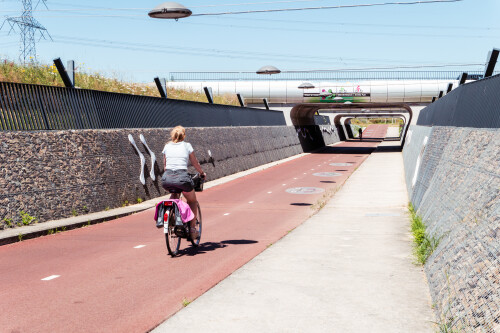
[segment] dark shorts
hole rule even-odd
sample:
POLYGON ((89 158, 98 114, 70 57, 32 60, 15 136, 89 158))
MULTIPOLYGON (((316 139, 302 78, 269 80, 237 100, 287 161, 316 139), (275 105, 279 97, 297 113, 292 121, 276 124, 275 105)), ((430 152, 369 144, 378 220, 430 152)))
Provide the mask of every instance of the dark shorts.
POLYGON ((162 176, 162 187, 169 192, 176 191, 180 190, 184 192, 191 192, 194 188, 194 184, 192 178, 188 175, 187 170, 166 170, 162 176))

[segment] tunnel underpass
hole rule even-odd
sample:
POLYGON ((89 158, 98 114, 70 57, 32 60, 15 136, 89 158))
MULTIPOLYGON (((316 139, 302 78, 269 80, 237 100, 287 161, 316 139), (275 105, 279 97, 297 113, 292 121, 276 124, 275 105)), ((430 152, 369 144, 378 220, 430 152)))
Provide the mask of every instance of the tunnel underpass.
POLYGON ((341 118, 354 117, 389 117, 404 118, 404 126, 401 138, 401 147, 404 146, 406 135, 413 116, 412 108, 407 104, 403 103, 352 103, 348 104, 320 103, 302 103, 294 106, 290 112, 290 117, 296 129, 305 126, 315 126, 314 116, 321 110, 322 113, 331 113, 335 114, 334 119, 334 125, 341 141, 347 141, 349 136, 344 129, 341 118))

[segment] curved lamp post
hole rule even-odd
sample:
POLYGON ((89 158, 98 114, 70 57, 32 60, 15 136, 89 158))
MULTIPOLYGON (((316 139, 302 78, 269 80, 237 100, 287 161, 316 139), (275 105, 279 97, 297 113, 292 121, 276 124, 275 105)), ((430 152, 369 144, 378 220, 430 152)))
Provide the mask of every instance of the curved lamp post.
POLYGON ((149 16, 153 18, 169 19, 173 19, 178 20, 176 19, 182 18, 189 17, 193 12, 181 4, 174 2, 166 2, 157 6, 148 13, 149 16))

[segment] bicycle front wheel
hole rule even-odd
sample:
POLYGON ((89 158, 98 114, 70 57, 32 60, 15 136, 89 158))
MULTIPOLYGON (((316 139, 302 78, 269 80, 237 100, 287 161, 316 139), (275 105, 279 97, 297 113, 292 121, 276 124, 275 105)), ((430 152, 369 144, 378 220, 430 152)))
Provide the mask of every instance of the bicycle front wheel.
POLYGON ((176 235, 174 231, 176 224, 176 218, 172 208, 170 212, 168 220, 168 226, 166 226, 165 235, 166 244, 168 252, 172 257, 176 256, 178 254, 180 246, 181 238, 176 235))
POLYGON ((195 226, 198 232, 198 236, 195 240, 191 239, 191 242, 194 247, 197 247, 199 244, 201 239, 202 229, 202 218, 201 209, 199 203, 197 205, 197 219, 196 226, 195 226))

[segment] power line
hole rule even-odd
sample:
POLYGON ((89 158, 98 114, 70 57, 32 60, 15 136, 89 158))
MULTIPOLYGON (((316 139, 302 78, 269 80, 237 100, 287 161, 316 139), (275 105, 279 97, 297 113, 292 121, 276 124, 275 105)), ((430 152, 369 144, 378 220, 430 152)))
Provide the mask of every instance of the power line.
MULTIPOLYGON (((353 22, 338 22, 314 21, 294 20, 293 22, 294 24, 299 23, 307 25, 318 25, 345 26, 343 25, 352 26, 381 27, 394 28, 398 28, 403 27, 407 28, 428 29, 450 29, 454 30, 458 29, 471 30, 500 30, 500 28, 496 27, 474 27, 462 25, 460 26, 452 26, 448 25, 444 26, 427 25, 389 24, 367 23, 353 22)), ((290 20, 271 19, 267 18, 264 19, 260 18, 244 18, 222 17, 220 18, 225 20, 250 21, 260 21, 268 23, 270 22, 283 23, 290 23, 290 20)))
MULTIPOLYGON (((170 53, 185 54, 199 56, 207 56, 231 58, 260 59, 268 60, 274 58, 282 60, 285 55, 281 54, 258 52, 223 50, 196 48, 163 47, 153 44, 120 42, 105 40, 98 40, 61 36, 54 36, 56 43, 72 44, 119 49, 126 50, 139 51, 151 53, 159 53, 163 54, 168 51, 170 53)), ((341 70, 364 70, 410 68, 430 68, 485 65, 474 63, 460 63, 456 64, 430 64, 408 65, 398 65, 387 67, 372 67, 357 69, 338 69, 341 70)), ((345 60, 349 60, 368 61, 368 59, 359 59, 320 57, 315 57, 307 56, 308 63, 330 63, 345 60)), ((304 55, 290 56, 288 53, 286 61, 304 63, 304 55)), ((372 60, 375 61, 386 61, 384 60, 372 60)))
MULTIPOLYGON (((381 36, 394 36, 415 37, 438 38, 475 38, 473 39, 494 38, 498 36, 490 36, 482 34, 480 35, 448 34, 442 34, 430 33, 426 34, 420 33, 399 33, 391 31, 391 32, 360 31, 346 30, 332 30, 318 29, 296 28, 289 28, 279 27, 278 30, 283 31, 312 32, 318 32, 324 34, 368 35, 381 36)), ((234 28, 258 30, 264 30, 268 31, 270 27, 258 26, 249 26, 229 24, 221 24, 199 23, 186 22, 185 24, 191 25, 210 26, 218 26, 226 28, 234 28)))
POLYGON ((190 15, 193 16, 207 16, 230 15, 257 13, 282 12, 294 11, 317 10, 336 9, 347 8, 370 7, 380 6, 399 5, 418 5, 422 4, 443 3, 447 3, 460 2, 464 0, 428 0, 426 1, 400 2, 392 2, 380 3, 364 4, 346 5, 330 6, 299 8, 274 9, 262 10, 253 10, 234 12, 205 13, 195 14, 190 15))
MULTIPOLYGON (((235 12, 203 13, 193 14, 190 16, 226 15, 231 14, 265 13, 270 12, 299 11, 309 10, 351 8, 396 5, 417 5, 422 4, 445 3, 460 2, 464 0, 424 0, 422 1, 400 2, 370 3, 366 4, 341 5, 333 6, 308 7, 296 8, 266 9, 268 10, 252 10, 235 12)), ((83 11, 103 11, 107 10, 116 11, 125 11, 148 10, 151 8, 124 8, 102 7, 85 7, 80 9, 56 9, 38 10, 30 9, 31 12, 35 11, 40 12, 60 12, 83 11)), ((295 1, 285 1, 263 2, 232 4, 210 5, 194 6, 190 8, 230 6, 255 5, 265 4, 286 3, 320 1, 318 0, 297 0, 295 1)))

